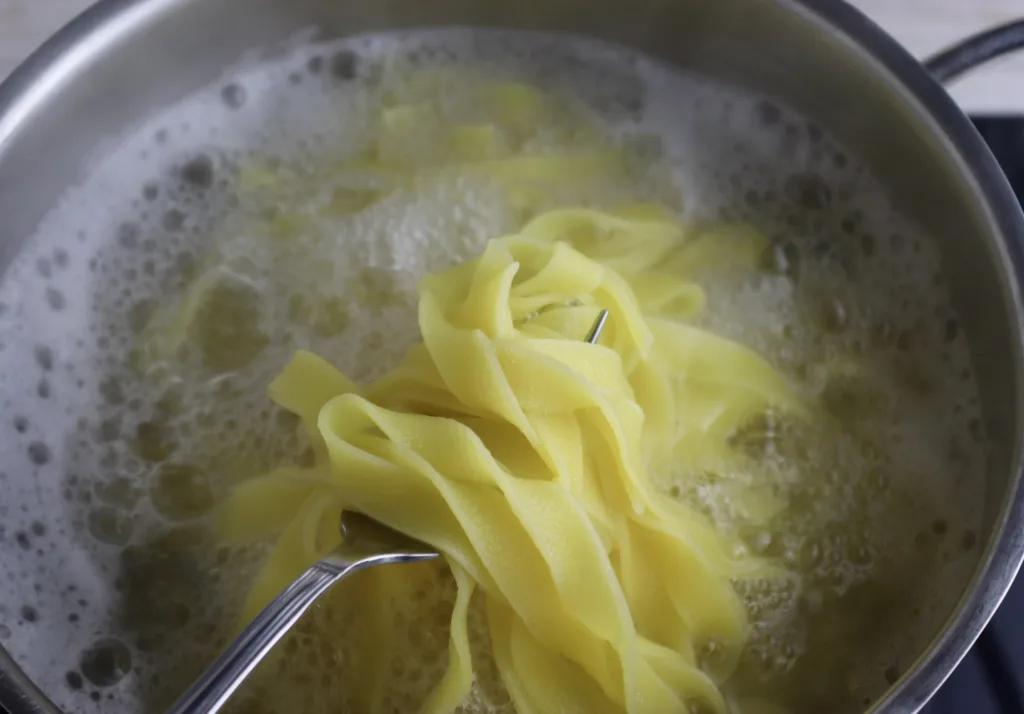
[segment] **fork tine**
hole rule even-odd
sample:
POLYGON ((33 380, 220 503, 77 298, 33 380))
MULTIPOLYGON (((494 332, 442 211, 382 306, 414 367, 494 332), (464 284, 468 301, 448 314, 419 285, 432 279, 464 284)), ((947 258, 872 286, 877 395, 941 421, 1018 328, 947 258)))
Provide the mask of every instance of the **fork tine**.
POLYGON ((587 343, 596 344, 605 325, 609 316, 609 311, 603 308, 585 340, 587 343))

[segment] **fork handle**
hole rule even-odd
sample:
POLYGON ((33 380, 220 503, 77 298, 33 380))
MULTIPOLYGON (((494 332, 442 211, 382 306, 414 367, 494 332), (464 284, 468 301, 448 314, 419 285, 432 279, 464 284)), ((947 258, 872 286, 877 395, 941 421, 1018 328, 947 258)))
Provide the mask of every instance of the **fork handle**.
POLYGON ((219 711, 244 680, 317 599, 337 582, 353 572, 374 563, 372 558, 350 564, 342 569, 326 567, 318 561, 270 603, 244 630, 241 634, 209 667, 204 673, 179 699, 169 710, 167 714, 214 714, 219 711))
POLYGON ((214 714, 220 710, 249 674, 319 597, 340 580, 367 567, 382 565, 419 562, 438 558, 439 554, 426 548, 400 552, 391 552, 372 549, 377 544, 370 542, 371 549, 362 549, 357 544, 344 552, 334 552, 313 565, 272 601, 242 632, 168 711, 167 714, 214 714))

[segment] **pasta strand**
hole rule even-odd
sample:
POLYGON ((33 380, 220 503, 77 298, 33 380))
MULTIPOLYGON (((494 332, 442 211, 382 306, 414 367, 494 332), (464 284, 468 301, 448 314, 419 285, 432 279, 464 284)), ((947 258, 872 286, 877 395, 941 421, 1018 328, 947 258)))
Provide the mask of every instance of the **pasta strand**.
MULTIPOLYGON (((686 279, 689 269, 731 261, 746 266, 760 239, 748 231, 705 232, 692 242, 667 211, 647 205, 608 211, 564 209, 541 214, 516 234, 493 240, 479 258, 423 280, 418 314, 423 341, 393 373, 360 389, 315 355, 299 352, 270 389, 272 399, 298 416, 314 444, 317 463, 309 469, 285 468, 239 486, 225 512, 225 533, 236 538, 284 531, 249 599, 244 616, 249 619, 299 571, 337 542, 325 537, 342 507, 357 510, 442 550, 457 581, 447 672, 423 705, 423 714, 452 713, 474 682, 466 613, 474 589, 485 596, 494 660, 518 713, 685 714, 698 704, 711 712, 727 711, 718 686, 728 674, 749 634, 744 609, 731 584, 734 579, 771 572, 771 565, 747 553, 697 511, 656 490, 650 475, 663 468, 701 468, 729 458, 729 437, 750 417, 769 408, 803 412, 803 405, 774 367, 743 346, 681 322, 702 309, 704 293, 686 279), (602 307, 611 316, 598 345, 581 341, 588 326, 602 307), (702 669, 697 653, 708 644, 720 653, 714 677, 702 669), (672 273, 659 270, 666 261, 678 267, 672 273)), ((535 169, 522 161, 502 170, 522 172, 535 169)), ((380 673, 365 680, 379 688, 380 673)))

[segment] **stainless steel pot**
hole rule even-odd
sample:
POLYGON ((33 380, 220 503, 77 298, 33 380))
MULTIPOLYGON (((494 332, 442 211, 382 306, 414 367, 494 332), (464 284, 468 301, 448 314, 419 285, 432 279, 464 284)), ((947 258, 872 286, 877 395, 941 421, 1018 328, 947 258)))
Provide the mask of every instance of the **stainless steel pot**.
MULTIPOLYGON (((1020 493, 1024 399, 1021 280, 1024 275, 1024 219, 1002 173, 971 124, 925 69, 862 15, 842 3, 810 0, 633 0, 628 3, 588 0, 521 0, 516 4, 467 0, 382 0, 372 3, 335 0, 105 0, 84 14, 39 50, 0 87, 0 264, 7 266, 58 196, 78 179, 93 147, 210 81, 246 52, 270 50, 310 27, 329 38, 378 29, 436 25, 482 25, 572 31, 628 44, 663 59, 777 97, 821 123, 868 163, 887 188, 894 202, 938 240, 962 321, 969 334, 988 429, 995 446, 988 472, 974 475, 988 494, 984 520, 985 551, 955 610, 927 650, 873 711, 916 712, 944 681, 975 640, 1008 589, 1024 553, 1024 500, 1020 493)), ((58 711, 46 697, 0 649, 0 702, 14 714, 58 711)), ((944 57, 935 67, 946 76, 963 69, 964 54, 944 57)), ((989 39, 973 52, 990 55, 1018 43, 989 39)))

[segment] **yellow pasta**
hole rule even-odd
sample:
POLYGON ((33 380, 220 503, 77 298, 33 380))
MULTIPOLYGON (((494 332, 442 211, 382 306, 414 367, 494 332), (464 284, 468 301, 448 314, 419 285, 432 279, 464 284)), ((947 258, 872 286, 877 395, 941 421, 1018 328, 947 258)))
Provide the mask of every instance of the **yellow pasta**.
MULTIPOLYGON (((355 509, 442 550, 459 590, 452 617, 448 672, 421 708, 427 714, 451 713, 469 692, 473 679, 466 620, 470 596, 476 588, 484 594, 495 662, 518 714, 555 712, 656 714, 727 710, 719 686, 730 672, 748 635, 744 611, 731 582, 774 573, 770 564, 751 555, 697 512, 654 489, 651 476, 663 469, 700 469, 730 459, 728 439, 746 419, 767 409, 803 410, 782 376, 750 349, 681 322, 704 304, 699 287, 660 269, 665 263, 745 262, 759 239, 732 231, 717 244, 713 231, 687 243, 685 232, 668 212, 648 205, 615 210, 567 209, 540 214, 518 233, 491 241, 478 258, 422 281, 418 317, 423 340, 391 374, 360 389, 315 355, 299 352, 269 389, 275 402, 299 416, 317 455, 312 468, 288 467, 241 485, 227 505, 222 520, 227 536, 252 539, 274 529, 282 534, 247 602, 244 618, 251 618, 301 570, 338 543, 339 510, 355 509), (601 308, 611 312, 598 345, 582 341, 601 308), (706 646, 720 652, 715 669, 703 669, 698 654, 706 646)), ((498 97, 529 109, 529 96, 498 97)))

